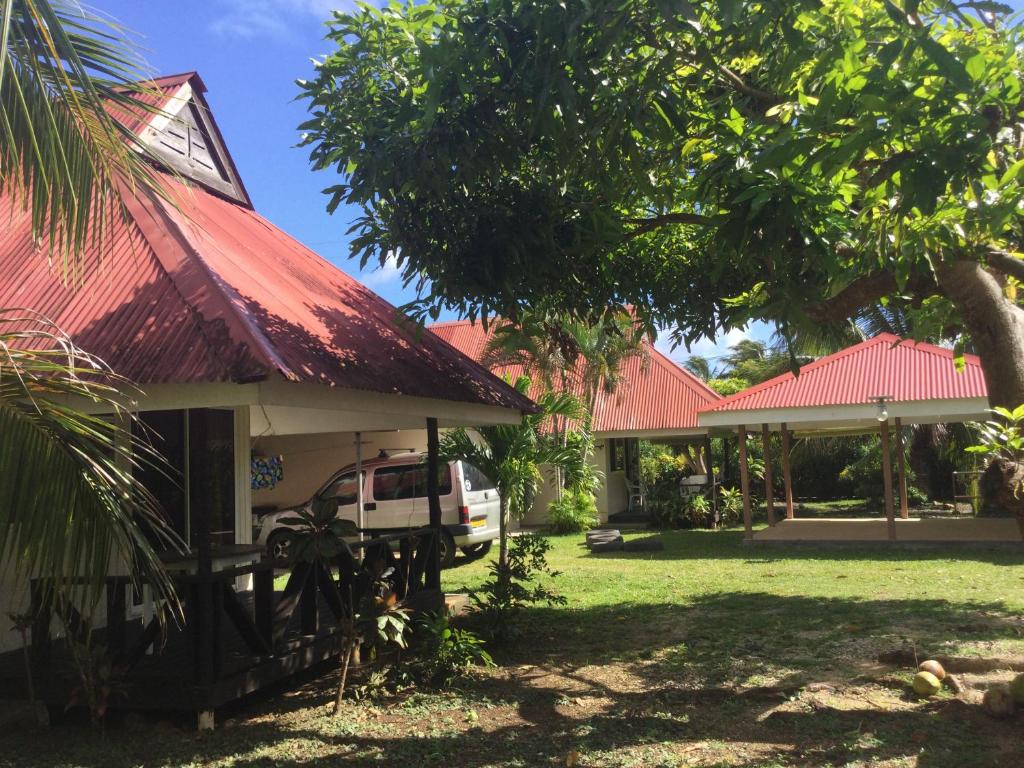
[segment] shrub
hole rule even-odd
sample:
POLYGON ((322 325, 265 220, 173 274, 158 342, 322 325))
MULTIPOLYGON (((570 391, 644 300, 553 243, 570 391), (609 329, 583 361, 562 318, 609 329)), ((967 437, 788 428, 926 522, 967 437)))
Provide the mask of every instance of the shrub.
POLYGON ((443 613, 426 613, 417 620, 415 630, 418 657, 413 666, 413 674, 423 683, 445 687, 473 666, 489 667, 494 665, 491 655, 485 650, 483 641, 471 631, 452 626, 450 617, 443 613))
POLYGON ((547 539, 537 534, 524 534, 511 538, 509 544, 507 564, 504 568, 496 561, 489 565, 490 576, 480 589, 469 593, 470 600, 490 637, 499 641, 506 641, 518 634, 514 621, 525 607, 540 603, 551 605, 566 604, 566 599, 535 580, 541 575, 558 576, 558 572, 551 570, 545 558, 551 546, 547 539))
POLYGON ((588 530, 596 525, 599 519, 595 497, 587 491, 566 490, 560 500, 556 500, 550 503, 548 509, 548 527, 554 533, 578 533, 588 530))
POLYGON ((697 494, 686 499, 683 503, 683 513, 687 521, 694 527, 700 527, 706 525, 711 514, 712 508, 710 503, 706 496, 702 494, 697 494))
POLYGON ((739 489, 722 487, 719 492, 719 515, 721 520, 724 525, 734 525, 742 518, 743 504, 742 493, 739 489))

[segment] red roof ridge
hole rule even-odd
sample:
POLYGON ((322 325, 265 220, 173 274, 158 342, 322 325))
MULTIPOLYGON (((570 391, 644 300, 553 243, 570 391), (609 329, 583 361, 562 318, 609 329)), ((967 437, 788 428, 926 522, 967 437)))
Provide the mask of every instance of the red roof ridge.
POLYGON ((717 401, 723 400, 722 396, 714 390, 698 377, 675 362, 645 338, 643 344, 648 347, 651 358, 653 359, 673 376, 692 389, 717 401))
MULTIPOLYGON (((153 220, 153 216, 134 215, 137 226, 154 253, 161 267, 187 306, 198 309, 201 318, 221 318, 227 323, 236 320, 235 326, 250 343, 250 354, 262 353, 261 363, 268 368, 275 368, 286 378, 292 380, 299 379, 281 359, 267 339, 253 328, 247 317, 240 313, 240 303, 231 296, 223 281, 202 258, 198 248, 178 219, 169 208, 173 204, 150 193, 150 199, 156 204, 150 208, 159 214, 162 220, 156 223, 161 227, 159 232, 149 232, 142 222, 147 218, 153 220), (185 259, 202 271, 206 279, 204 283, 215 287, 216 295, 197 294, 184 288, 181 282, 183 278, 180 270, 172 268, 171 262, 176 256, 161 241, 162 232, 175 239, 185 259), (210 304, 207 312, 202 311, 205 304, 210 304)), ((202 323, 197 323, 197 328, 211 351, 216 347, 209 340, 202 323)), ((219 364, 231 363, 218 358, 219 364)))

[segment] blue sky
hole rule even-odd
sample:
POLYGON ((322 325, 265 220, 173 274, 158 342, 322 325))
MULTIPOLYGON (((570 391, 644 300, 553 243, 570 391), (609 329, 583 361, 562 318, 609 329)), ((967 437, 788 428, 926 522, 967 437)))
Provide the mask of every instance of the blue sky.
MULTIPOLYGON (((310 60, 329 51, 322 24, 334 8, 352 4, 340 0, 120 0, 93 0, 91 5, 133 32, 150 67, 159 75, 198 70, 208 88, 207 97, 256 208, 272 222, 372 288, 393 303, 401 304, 413 298, 412 291, 404 290, 395 270, 360 271, 356 262, 349 260, 346 231, 355 212, 341 208, 328 217, 321 189, 334 183, 331 174, 311 172, 305 151, 295 147, 299 135, 296 126, 305 119, 305 104, 293 100, 298 91, 293 81, 313 76, 310 60)), ((723 338, 697 343, 692 352, 714 357, 744 335, 767 339, 771 329, 758 325, 745 332, 735 331, 723 338)), ((674 359, 686 359, 686 349, 671 351, 665 340, 658 345, 674 359)))

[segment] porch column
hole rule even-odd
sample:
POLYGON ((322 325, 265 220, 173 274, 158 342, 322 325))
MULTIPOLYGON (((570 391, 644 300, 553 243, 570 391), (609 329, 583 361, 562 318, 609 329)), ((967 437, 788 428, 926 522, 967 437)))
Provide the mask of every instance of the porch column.
POLYGON ((791 447, 791 435, 785 423, 780 424, 782 439, 782 450, 783 478, 785 491, 786 509, 786 519, 794 519, 794 502, 791 475, 791 463, 790 459, 791 447))
POLYGON ((895 420, 895 448, 897 453, 898 465, 898 488, 900 503, 900 515, 901 519, 909 519, 909 508, 907 486, 907 469, 901 420, 898 416, 895 420))
POLYGON ((882 460, 884 501, 888 528, 888 537, 891 541, 896 539, 891 458, 889 425, 887 421, 882 421, 880 425, 882 460))
POLYGON ((770 433, 768 424, 762 424, 762 436, 765 472, 764 476, 767 519, 769 526, 774 526, 776 522, 774 505, 773 484, 773 476, 770 452, 770 433))
POLYGON ((747 450, 745 424, 737 427, 740 479, 743 502, 744 538, 749 541, 753 539, 752 526, 752 518, 747 450))
MULTIPOLYGON (((213 596, 212 557, 209 498, 197 498, 198 504, 193 504, 189 498, 189 526, 197 557, 197 572, 198 580, 194 587, 194 611, 191 615, 193 635, 196 682, 201 685, 211 685, 216 677, 217 632, 216 625, 219 619, 215 611, 213 596)), ((199 446, 207 445, 207 419, 202 415, 194 419, 186 411, 185 428, 187 437, 186 445, 194 441, 199 446)), ((205 472, 207 467, 193 467, 191 462, 186 459, 190 476, 205 472)))
POLYGON ((441 569, 440 562, 441 508, 439 493, 438 477, 440 464, 439 457, 439 447, 438 424, 437 418, 427 417, 427 429, 428 467, 427 488, 429 515, 429 524, 434 532, 434 543, 427 565, 427 572, 425 578, 425 587, 439 590, 441 585, 440 574, 441 569))

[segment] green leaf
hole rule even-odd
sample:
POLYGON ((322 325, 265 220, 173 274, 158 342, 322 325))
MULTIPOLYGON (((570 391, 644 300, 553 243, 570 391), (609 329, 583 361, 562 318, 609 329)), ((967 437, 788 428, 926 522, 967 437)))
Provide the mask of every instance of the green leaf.
POLYGON ((929 36, 922 36, 919 40, 920 46, 936 66, 940 73, 948 80, 962 90, 966 91, 971 88, 973 81, 963 64, 941 44, 929 36))

